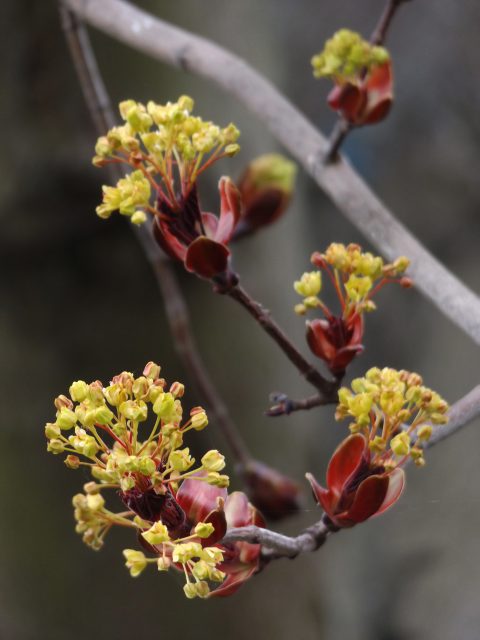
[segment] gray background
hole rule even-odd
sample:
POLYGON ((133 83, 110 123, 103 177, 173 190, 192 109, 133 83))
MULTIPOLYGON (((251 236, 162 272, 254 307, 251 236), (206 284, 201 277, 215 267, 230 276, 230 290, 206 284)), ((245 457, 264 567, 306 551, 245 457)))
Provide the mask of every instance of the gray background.
MULTIPOLYGON (((52 397, 66 391, 72 379, 104 379, 124 369, 138 372, 150 358, 162 362, 167 379, 190 380, 175 357, 154 279, 126 223, 117 219, 104 223, 93 214, 106 175, 90 166, 94 136, 58 25, 55 3, 3 0, 0 10, 1 73, 0 234, 1 461, 0 470, 0 637, 5 640, 116 639, 158 637, 298 638, 372 640, 478 638, 480 578, 478 530, 480 523, 479 422, 429 453, 425 470, 409 469, 408 488, 399 505, 385 516, 333 537, 319 553, 276 563, 228 600, 185 602, 179 579, 150 572, 133 581, 124 568, 120 550, 134 541, 117 531, 99 554, 85 548, 73 530, 70 499, 85 480, 44 451, 43 424, 53 416, 52 397)), ((389 38, 395 68, 397 101, 390 118, 379 126, 355 132, 345 149, 358 170, 426 246, 471 287, 479 291, 478 251, 479 217, 480 104, 479 5, 475 0, 416 1, 402 7, 389 38)), ((345 433, 328 408, 273 421, 262 415, 270 390, 281 389, 296 397, 310 392, 273 344, 232 301, 211 295, 208 285, 182 275, 199 341, 212 373, 255 455, 300 480, 308 469, 322 479, 329 454, 345 433)), ((231 2, 182 0, 174 3, 158 0, 136 4, 231 48, 265 73, 325 132, 335 119, 324 103, 329 83, 313 81, 308 61, 335 29, 345 26, 369 33, 383 7, 383 0, 274 0, 231 2)), ((368 318, 367 350, 349 372, 356 376, 373 364, 418 370, 431 386, 453 402, 478 382, 478 351, 462 333, 415 292, 391 288, 382 292, 378 311, 368 318)), ((361 237, 302 172, 289 214, 274 228, 235 248, 235 263, 247 288, 266 305, 299 345, 304 345, 302 320, 294 317, 292 281, 309 267, 309 254, 333 241, 362 241, 361 237)), ((197 113, 221 123, 236 122, 242 131, 242 154, 217 166, 203 182, 202 199, 210 208, 215 206, 214 184, 223 171, 237 177, 244 163, 257 154, 279 148, 263 127, 238 103, 207 82, 169 69, 95 33, 94 41, 114 102, 128 97, 163 102, 185 92, 197 98, 197 113)), ((315 520, 319 512, 307 495, 305 512, 278 527, 293 533, 315 520)), ((197 447, 224 446, 214 424, 195 442, 197 447)), ((187 390, 187 403, 202 402, 187 390)))

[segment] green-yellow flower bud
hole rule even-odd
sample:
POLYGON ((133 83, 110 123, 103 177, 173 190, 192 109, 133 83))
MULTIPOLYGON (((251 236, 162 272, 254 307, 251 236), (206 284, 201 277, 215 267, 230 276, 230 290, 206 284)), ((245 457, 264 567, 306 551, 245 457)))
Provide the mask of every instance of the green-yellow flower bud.
POLYGON ((123 550, 123 554, 126 560, 126 566, 129 570, 132 577, 138 577, 143 571, 146 567, 147 563, 147 560, 144 554, 140 551, 129 549, 123 550))
POLYGON ((222 470, 225 466, 225 457, 216 450, 210 450, 201 458, 202 466, 208 471, 212 471, 217 472, 222 470))
POLYGON ((154 545, 162 544, 162 543, 170 541, 170 538, 167 527, 160 521, 156 521, 147 531, 142 532, 142 536, 149 544, 154 545))
POLYGON ((70 395, 73 401, 78 402, 83 402, 87 396, 88 388, 88 384, 84 381, 80 380, 72 383, 69 390, 70 395))
POLYGON ((417 432, 417 436, 420 441, 427 441, 430 439, 433 430, 431 425, 426 424, 418 427, 417 432))
POLYGON ((213 533, 214 531, 214 527, 211 523, 201 522, 195 526, 195 527, 194 531, 195 535, 201 538, 206 538, 210 537, 213 533))
POLYGON ((87 494, 87 505, 90 510, 95 511, 99 511, 104 507, 105 501, 100 493, 94 494, 87 494))
POLYGON ((53 438, 49 440, 47 447, 47 451, 52 453, 56 455, 62 453, 65 449, 65 445, 63 441, 58 439, 53 438))
POLYGON ((404 456, 409 454, 410 450, 410 437, 407 433, 403 431, 394 437, 391 441, 390 445, 393 452, 398 456, 404 456))
POLYGON ((72 455, 68 455, 64 461, 64 463, 67 467, 68 468, 73 469, 75 470, 79 468, 80 464, 80 460, 78 456, 72 455))
POLYGON ((208 419, 206 413, 202 409, 197 412, 191 414, 191 423, 193 428, 198 431, 203 430, 208 424, 208 419))
POLYGON ((63 406, 59 412, 58 411, 57 418, 55 424, 62 430, 69 430, 74 427, 77 421, 77 417, 73 411, 63 406))
POLYGON ((61 432, 60 428, 57 424, 53 423, 47 423, 45 426, 45 436, 49 439, 59 438, 61 432))
POLYGON ((189 469, 194 463, 195 459, 190 456, 189 451, 189 447, 181 450, 175 450, 170 453, 169 460, 169 465, 176 471, 181 473, 189 469))
POLYGON ((202 552, 203 552, 201 544, 194 542, 184 543, 176 544, 173 549, 172 556, 173 562, 178 563, 184 564, 190 560, 195 557, 199 558, 202 557, 202 552))
POLYGON ((294 288, 297 293, 305 298, 317 296, 320 293, 322 284, 320 271, 315 271, 307 273, 306 271, 303 275, 300 280, 294 282, 294 288))
POLYGON ((208 484, 221 488, 227 488, 229 485, 229 479, 228 475, 224 475, 214 471, 212 471, 207 473, 206 480, 208 484))
POLYGON ((142 474, 149 477, 154 474, 156 470, 156 466, 155 461, 151 458, 147 456, 140 458, 138 464, 138 471, 142 474))
POLYGON ((167 557, 159 557, 157 561, 157 567, 159 571, 168 571, 170 568, 172 564, 171 560, 167 557))

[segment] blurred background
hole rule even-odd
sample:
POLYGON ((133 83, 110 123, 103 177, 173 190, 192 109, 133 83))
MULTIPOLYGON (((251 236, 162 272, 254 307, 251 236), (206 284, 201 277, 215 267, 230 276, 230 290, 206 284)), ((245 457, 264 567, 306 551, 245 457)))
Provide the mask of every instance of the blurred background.
MULTIPOLYGON (((117 217, 106 223, 94 215, 107 174, 90 166, 95 137, 59 26, 56 3, 3 0, 0 9, 1 74, 0 235, 1 462, 0 467, 0 639, 5 640, 78 640, 90 637, 120 640, 172 635, 201 640, 214 637, 325 640, 477 639, 480 622, 480 508, 479 421, 428 453, 426 469, 409 468, 407 490, 399 504, 383 517, 332 537, 318 553, 276 562, 229 600, 186 601, 177 578, 148 571, 135 581, 125 569, 120 550, 133 544, 127 533, 114 531, 101 553, 91 552, 74 532, 70 500, 86 479, 46 453, 42 426, 54 416, 53 398, 78 379, 107 381, 122 369, 139 373, 148 359, 159 361, 168 380, 190 381, 176 358, 154 279, 128 224, 117 217)), ((479 293, 480 181, 480 56, 478 46, 480 6, 476 0, 409 3, 400 9, 387 42, 393 54, 397 100, 386 122, 351 134, 344 149, 358 170, 398 216, 453 272, 479 293)), ((300 398, 311 392, 266 335, 230 300, 212 294, 209 285, 180 273, 204 359, 255 456, 302 482, 306 470, 322 478, 330 454, 347 430, 334 422, 331 407, 273 420, 263 416, 272 389, 300 398)), ((368 36, 384 6, 384 0, 246 0, 242 2, 148 0, 134 4, 230 48, 264 73, 326 133, 335 119, 324 103, 330 84, 313 80, 309 60, 337 28, 350 27, 368 36)), ((378 311, 367 318, 366 351, 348 372, 351 378, 375 364, 419 371, 428 385, 453 402, 479 382, 478 350, 468 338, 416 292, 389 287, 380 294, 378 311)), ((292 281, 309 268, 309 255, 333 242, 364 241, 302 171, 289 213, 276 226, 234 247, 234 261, 246 288, 269 308, 306 354, 303 319, 294 316, 292 281)), ((240 155, 217 165, 202 182, 202 201, 211 208, 216 204, 215 183, 223 172, 237 178, 245 164, 258 154, 280 149, 265 129, 244 107, 209 83, 153 61, 97 33, 91 34, 114 103, 126 98, 164 102, 186 92, 195 98, 197 113, 222 125, 234 120, 242 131, 240 155)), ((277 527, 292 534, 318 519, 319 512, 306 490, 305 510, 277 527)), ((199 449, 212 445, 229 452, 213 423, 195 442, 199 449)), ((186 404, 202 403, 187 387, 186 404)))

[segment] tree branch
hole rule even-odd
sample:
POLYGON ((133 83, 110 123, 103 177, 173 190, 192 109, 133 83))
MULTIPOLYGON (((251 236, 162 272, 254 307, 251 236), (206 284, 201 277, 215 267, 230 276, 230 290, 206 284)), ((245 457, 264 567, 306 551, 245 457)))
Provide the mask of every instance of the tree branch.
MULTIPOLYGON (((191 328, 187 307, 172 266, 154 241, 151 229, 144 225, 140 227, 134 227, 137 237, 154 272, 159 289, 162 295, 167 318, 177 352, 198 393, 205 405, 213 422, 220 428, 238 463, 245 467, 252 459, 245 443, 230 416, 227 408, 211 379, 200 355, 191 328)), ((75 14, 68 10, 60 1, 60 12, 62 25, 88 109, 99 136, 115 125, 111 104, 93 52, 87 32, 75 14)), ((116 180, 124 174, 118 165, 108 165, 116 180)))
POLYGON ((387 33, 393 19, 401 5, 411 0, 388 0, 385 8, 376 27, 373 32, 370 39, 370 43, 374 45, 383 45, 385 41, 387 33))
POLYGON ((275 89, 269 82, 237 56, 208 41, 162 21, 122 0, 65 0, 66 4, 88 23, 124 43, 155 58, 179 68, 199 75, 211 80, 235 97, 261 119, 274 135, 304 167, 340 210, 387 259, 392 261, 400 255, 407 255, 413 263, 408 272, 422 293, 478 344, 480 344, 480 299, 430 254, 406 228, 399 223, 344 159, 332 165, 326 165, 323 161, 328 145, 324 136, 275 89))
POLYGON ((244 307, 247 311, 274 340, 305 379, 321 392, 323 401, 328 402, 335 398, 338 385, 337 381, 330 381, 324 378, 317 369, 314 368, 295 347, 283 331, 272 318, 269 313, 257 302, 253 300, 241 286, 237 285, 224 290, 224 292, 244 307))
POLYGON ((296 537, 290 537, 270 530, 255 526, 250 526, 230 529, 221 542, 227 544, 240 541, 244 541, 256 544, 262 544, 264 557, 269 560, 283 557, 294 558, 301 553, 315 551, 326 542, 328 535, 339 530, 329 520, 324 514, 321 520, 306 529, 296 537))
POLYGON ((270 401, 272 402, 272 406, 267 410, 266 415, 273 417, 288 415, 296 411, 309 410, 316 407, 328 404, 336 404, 338 401, 338 397, 337 393, 332 393, 330 398, 326 399, 323 395, 317 394, 298 400, 293 400, 283 393, 272 393, 270 396, 270 401))

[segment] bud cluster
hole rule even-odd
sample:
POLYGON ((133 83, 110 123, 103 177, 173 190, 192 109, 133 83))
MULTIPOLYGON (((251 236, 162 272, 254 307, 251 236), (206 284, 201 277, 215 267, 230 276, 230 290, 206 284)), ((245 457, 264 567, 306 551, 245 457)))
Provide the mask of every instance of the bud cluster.
POLYGON ((178 197, 188 193, 203 170, 222 157, 235 155, 241 149, 237 143, 239 132, 233 123, 223 128, 201 118, 191 115, 194 105, 192 98, 182 95, 176 102, 160 105, 150 100, 146 106, 133 100, 127 100, 119 104, 120 114, 125 124, 111 129, 97 141, 93 162, 95 166, 102 167, 111 162, 127 164, 135 170, 131 175, 119 181, 116 188, 103 187, 103 202, 97 209, 97 215, 107 219, 115 210, 130 217, 133 223, 140 224, 146 220, 146 210, 155 215, 161 215, 155 206, 150 206, 150 195, 152 187, 158 198, 174 209, 179 207, 178 197))
POLYGON ((315 55, 311 60, 315 78, 328 77, 339 83, 360 80, 362 74, 389 61, 390 57, 388 52, 384 47, 372 45, 357 33, 347 29, 340 29, 325 44, 323 51, 315 55))
POLYGON ((410 457, 418 467, 425 465, 422 444, 429 440, 435 426, 444 424, 448 422, 447 412, 449 408, 448 404, 439 394, 424 386, 420 375, 403 370, 371 368, 364 377, 353 380, 351 390, 345 387, 339 389, 339 402, 336 412, 336 419, 340 420, 349 417, 354 420, 349 426, 352 434, 360 433, 366 438, 372 456, 370 464, 381 466, 387 470, 391 470, 402 464, 410 457))
POLYGON ((174 541, 170 537, 167 528, 160 522, 155 522, 151 528, 141 534, 148 543, 156 548, 158 555, 153 558, 147 557, 142 551, 131 549, 124 549, 125 563, 132 577, 138 577, 149 564, 155 564, 159 571, 167 571, 171 568, 181 568, 186 578, 184 592, 187 598, 191 599, 197 597, 204 598, 210 596, 210 588, 209 583, 221 583, 225 578, 225 573, 216 567, 224 561, 223 551, 217 547, 202 546, 197 538, 206 538, 214 531, 211 524, 203 523, 195 528, 194 534, 174 541))
POLYGON ((362 248, 356 244, 345 245, 338 243, 332 243, 323 254, 316 252, 311 256, 311 262, 321 270, 304 273, 300 279, 294 283, 294 289, 303 298, 303 302, 295 306, 295 312, 300 315, 305 315, 309 309, 320 309, 324 317, 307 322, 307 341, 312 352, 324 361, 335 376, 342 377, 348 364, 363 350, 362 340, 364 331, 363 313, 371 311, 377 307, 371 298, 388 282, 398 282, 405 287, 412 287, 412 280, 402 275, 410 263, 406 257, 400 257, 390 264, 384 263, 383 259, 368 252, 362 252, 362 248), (328 277, 339 300, 341 315, 335 315, 319 297, 322 287, 322 272, 328 277))
MULTIPOLYGON (((365 311, 371 311, 375 309, 375 305, 371 298, 388 282, 397 281, 405 287, 411 286, 411 279, 402 276, 409 265, 409 259, 403 256, 398 258, 392 263, 385 263, 381 257, 375 256, 369 252, 362 252, 361 246, 352 243, 346 246, 340 243, 331 243, 324 253, 315 252, 311 258, 312 263, 326 273, 332 282, 340 302, 344 316, 365 311)), ((315 271, 308 273, 304 273, 300 279, 294 283, 294 290, 304 298, 303 303, 296 306, 295 311, 302 316, 309 308, 320 308, 326 312, 326 308, 318 296, 322 287, 321 271, 315 271)))

